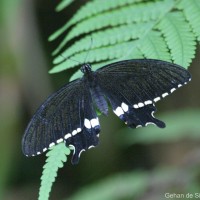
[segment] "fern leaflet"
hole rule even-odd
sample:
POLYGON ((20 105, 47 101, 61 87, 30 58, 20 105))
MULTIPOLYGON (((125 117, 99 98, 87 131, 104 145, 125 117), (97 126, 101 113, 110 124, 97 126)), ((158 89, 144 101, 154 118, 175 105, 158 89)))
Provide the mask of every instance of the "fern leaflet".
POLYGON ((179 6, 177 6, 181 9, 183 9, 183 12, 186 18, 189 22, 198 40, 199 42, 200 40, 200 24, 199 26, 200 18, 200 1, 198 0, 189 0, 191 1, 186 0, 182 0, 179 6))
MULTIPOLYGON (((108 0, 104 0, 98 1, 100 0, 95 0, 90 2, 89 2, 81 8, 78 11, 71 20, 70 20, 62 27, 49 37, 49 41, 50 41, 54 40, 70 27, 70 26, 75 24, 81 21, 98 14, 103 12, 115 9, 118 7, 120 7, 134 3, 143 1, 141 0, 122 0, 124 1, 118 0, 112 0, 106 1, 108 0)), ((68 4, 72 2, 72 0, 63 0, 57 7, 57 11, 59 11, 65 8, 68 4)))
POLYGON ((58 168, 62 168, 63 166, 63 162, 65 162, 67 161, 67 157, 66 156, 70 154, 70 150, 66 147, 64 143, 61 143, 53 147, 52 148, 46 155, 48 157, 46 161, 46 163, 43 168, 43 171, 41 179, 41 183, 38 200, 48 200, 50 191, 51 191, 52 185, 57 175, 58 168))
MULTIPOLYGON (((143 33, 152 28, 155 23, 155 21, 149 21, 151 22, 137 24, 133 24, 123 25, 115 28, 97 32, 94 33, 89 36, 87 36, 77 42, 61 54, 66 58, 70 57, 76 53, 78 53, 82 51, 88 51, 90 47, 89 45, 91 36, 94 42, 93 41, 92 49, 95 49, 100 47, 107 46, 119 43, 126 42, 130 40, 136 39, 140 38, 143 33)), ((60 63, 63 59, 63 58, 59 56, 54 59, 53 63, 56 64, 60 63)))
POLYGON ((171 51, 171 55, 174 62, 182 66, 188 66, 194 56, 195 52, 195 46, 196 44, 194 35, 191 30, 190 26, 185 21, 185 19, 182 12, 175 12, 173 13, 168 13, 165 18, 161 21, 158 27, 163 34, 167 43, 168 46, 171 51))
POLYGON ((53 55, 56 55, 64 46, 68 41, 82 34, 84 34, 97 30, 111 26, 119 26, 119 25, 131 23, 136 22, 146 22, 150 20, 157 20, 163 13, 164 12, 173 6, 174 1, 172 0, 165 0, 163 1, 153 2, 137 4, 133 4, 133 5, 116 10, 108 12, 102 14, 81 22, 76 25, 68 34, 56 49, 53 53, 53 55))
POLYGON ((146 58, 160 59, 159 60, 171 61, 171 57, 166 44, 160 32, 156 31, 150 31, 144 38, 139 45, 139 49, 142 51, 146 58))
POLYGON ((68 6, 74 1, 72 0, 63 0, 57 5, 56 10, 58 12, 62 10, 68 6))

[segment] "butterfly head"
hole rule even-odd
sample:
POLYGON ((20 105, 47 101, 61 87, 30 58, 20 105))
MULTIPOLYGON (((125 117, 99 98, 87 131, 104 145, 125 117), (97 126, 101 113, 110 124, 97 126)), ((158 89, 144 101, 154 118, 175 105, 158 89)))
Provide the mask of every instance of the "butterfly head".
POLYGON ((91 65, 89 64, 85 64, 81 66, 81 72, 85 74, 89 73, 93 70, 91 70, 91 65))

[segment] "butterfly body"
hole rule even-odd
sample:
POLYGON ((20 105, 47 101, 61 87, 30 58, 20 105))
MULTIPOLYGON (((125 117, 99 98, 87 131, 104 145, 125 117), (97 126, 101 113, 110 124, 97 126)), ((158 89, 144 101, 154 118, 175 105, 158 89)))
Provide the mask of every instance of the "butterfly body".
POLYGON ((84 73, 83 79, 84 79, 83 83, 85 84, 85 87, 89 88, 92 99, 93 102, 96 107, 99 111, 105 115, 109 114, 108 113, 108 105, 106 100, 104 94, 99 86, 98 81, 98 79, 95 72, 92 71, 91 66, 90 64, 85 64, 81 67, 81 71, 84 73))
POLYGON ((97 108, 102 114, 108 115, 108 103, 110 104, 114 113, 131 128, 145 127, 149 124, 153 124, 161 128, 165 127, 165 123, 153 117, 156 110, 155 103, 191 80, 191 76, 189 72, 180 66, 167 62, 149 59, 136 59, 117 62, 103 67, 93 72, 90 64, 85 64, 80 68, 83 73, 83 77, 65 85, 61 89, 49 96, 49 97, 36 112, 27 127, 22 142, 22 148, 25 155, 30 156, 38 155, 44 152, 49 148, 61 142, 65 142, 67 146, 72 146, 74 150, 72 161, 73 164, 78 163, 81 153, 86 150, 98 145, 99 139, 100 126, 96 110, 97 108))

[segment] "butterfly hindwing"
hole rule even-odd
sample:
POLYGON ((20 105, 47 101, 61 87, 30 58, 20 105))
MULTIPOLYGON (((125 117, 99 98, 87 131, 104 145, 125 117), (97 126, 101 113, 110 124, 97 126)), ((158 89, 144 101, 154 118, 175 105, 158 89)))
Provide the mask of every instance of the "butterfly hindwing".
POLYGON ((81 134, 77 134, 70 138, 66 141, 66 144, 73 147, 74 149, 73 157, 72 158, 72 162, 73 164, 77 164, 79 160, 80 156, 82 152, 93 147, 97 146, 99 141, 98 135, 100 131, 100 127, 99 120, 95 111, 92 100, 91 95, 87 87, 84 90, 84 94, 82 104, 83 113, 84 119, 83 124, 83 128, 81 132, 81 134))
POLYGON ((131 128, 135 128, 147 126, 149 124, 154 124, 161 128, 164 128, 165 126, 164 122, 161 121, 155 118, 154 115, 156 108, 154 104, 149 104, 137 109, 133 108, 131 101, 131 98, 128 98, 123 95, 123 91, 114 90, 113 88, 109 87, 109 83, 106 87, 102 85, 103 86, 101 86, 112 107, 114 113, 131 128))

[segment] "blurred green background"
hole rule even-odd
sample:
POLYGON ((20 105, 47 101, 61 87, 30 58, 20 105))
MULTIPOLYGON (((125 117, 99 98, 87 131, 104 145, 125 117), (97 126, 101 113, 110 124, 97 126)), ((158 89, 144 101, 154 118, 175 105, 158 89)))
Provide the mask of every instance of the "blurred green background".
MULTIPOLYGON (((193 194, 193 199, 198 199, 194 195, 198 192, 200 197, 200 96, 199 90, 200 80, 200 51, 197 47, 196 56, 189 69, 193 77, 192 82, 177 91, 172 95, 157 104, 159 112, 155 115, 166 123, 167 127, 163 130, 150 126, 146 128, 134 130, 127 128, 111 111, 108 117, 101 116, 100 119, 102 128, 99 146, 82 154, 80 162, 77 166, 73 166, 68 161, 63 168, 59 170, 58 177, 52 191, 50 199, 77 199, 124 200, 135 199, 139 200, 152 199, 167 199, 167 193, 174 193, 193 194)), ((60 41, 51 43, 47 41, 48 36, 52 33, 66 21, 84 1, 75 4, 68 11, 56 14, 54 10, 57 2, 44 0, 27 1, 23 0, 0 0, 0 7, 0 200, 30 200, 37 199, 40 182, 40 178, 45 160, 45 155, 27 159, 21 152, 21 138, 28 122, 36 109, 47 96, 67 82, 73 70, 51 75, 47 71, 52 68, 52 60, 51 53, 60 41)))

